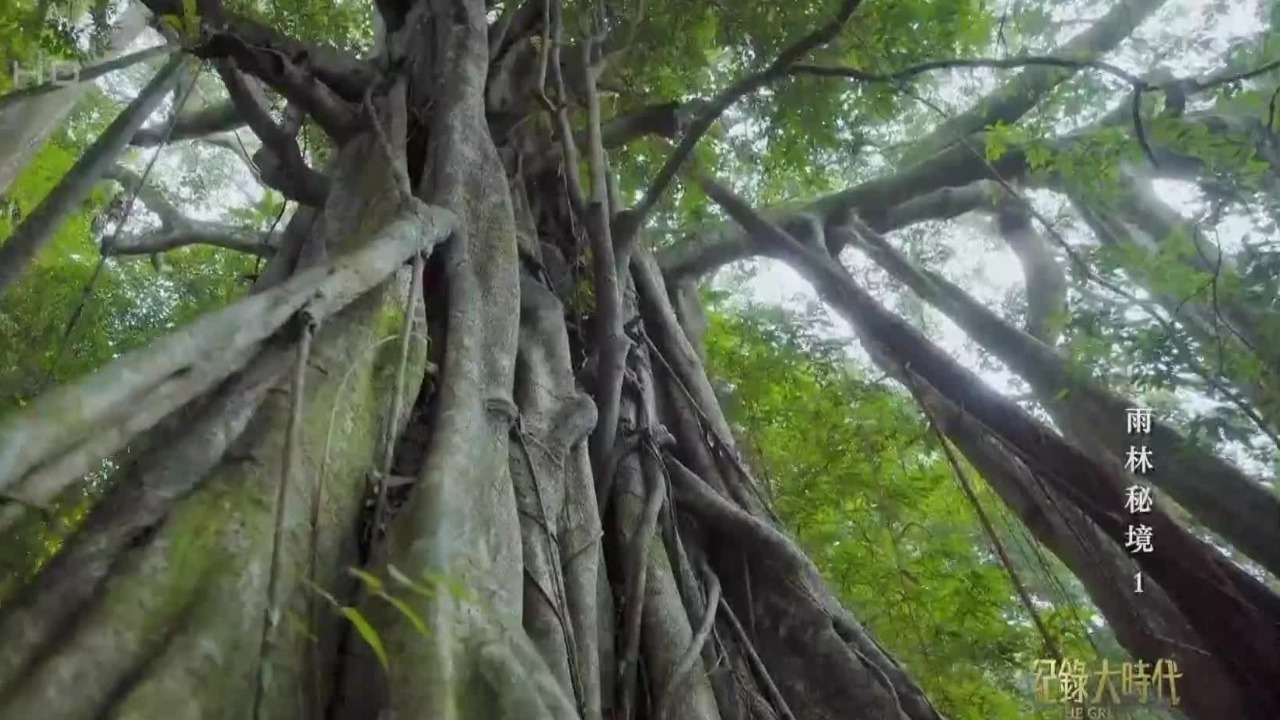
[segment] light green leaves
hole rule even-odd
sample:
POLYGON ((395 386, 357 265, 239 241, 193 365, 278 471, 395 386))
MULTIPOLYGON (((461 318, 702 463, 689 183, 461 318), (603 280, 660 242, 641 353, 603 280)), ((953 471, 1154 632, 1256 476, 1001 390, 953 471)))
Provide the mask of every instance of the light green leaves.
POLYGON ((161 16, 161 22, 174 31, 182 40, 184 45, 190 46, 196 43, 202 35, 201 22, 201 17, 198 12, 195 0, 182 0, 181 15, 170 14, 161 16))

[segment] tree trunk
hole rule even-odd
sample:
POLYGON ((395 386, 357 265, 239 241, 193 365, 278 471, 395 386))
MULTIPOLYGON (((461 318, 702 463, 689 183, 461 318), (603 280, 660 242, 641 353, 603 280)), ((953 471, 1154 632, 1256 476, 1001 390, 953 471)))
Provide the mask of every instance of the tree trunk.
MULTIPOLYGON (((263 299, 340 267, 372 284, 391 271, 352 253, 388 231, 412 193, 457 216, 453 237, 423 264, 427 327, 402 335, 404 274, 356 298, 317 293, 311 304, 344 309, 312 332, 305 302, 296 322, 260 342, 256 327, 229 336, 248 367, 138 440, 139 460, 116 475, 108 495, 44 573, 0 614, 0 718, 375 718, 386 710, 402 720, 520 718, 735 720, 751 717, 943 720, 907 675, 837 603, 813 565, 779 529, 737 452, 697 354, 681 328, 654 260, 644 253, 616 264, 623 365, 614 444, 590 449, 605 381, 587 362, 611 336, 589 332, 549 277, 555 255, 579 262, 584 248, 561 166, 520 162, 519 143, 532 138, 536 158, 552 157, 553 138, 534 123, 493 140, 485 105, 490 62, 484 3, 473 0, 442 9, 420 2, 390 27, 387 50, 405 61, 403 79, 377 88, 372 103, 390 114, 384 128, 344 139, 329 177, 332 189, 320 212, 299 211, 250 302, 283 312, 263 299), (430 339, 400 359, 392 340, 430 339), (390 469, 382 442, 400 438, 390 469), (325 257, 330 264, 308 270, 306 258, 325 257)), ((127 417, 134 392, 90 396, 92 377, 58 396, 56 426, 73 435, 30 447, 18 441, 39 419, 20 413, 0 446, 25 462, 7 481, 17 486, 65 441, 87 442, 88 417, 127 417)), ((189 368, 158 362, 128 379, 139 392, 189 368)), ((620 212, 615 197, 602 209, 606 221, 620 212)), ((127 357, 93 377, 111 378, 127 357)))

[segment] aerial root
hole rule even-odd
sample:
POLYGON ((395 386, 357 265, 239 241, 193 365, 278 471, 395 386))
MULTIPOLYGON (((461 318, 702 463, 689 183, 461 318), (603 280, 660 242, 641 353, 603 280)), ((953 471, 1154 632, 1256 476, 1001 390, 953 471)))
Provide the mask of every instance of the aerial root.
POLYGON ((704 559, 699 562, 707 591, 704 615, 690 645, 677 663, 659 696, 657 718, 661 720, 668 716, 671 705, 675 700, 677 692, 688 679, 696 664, 701 658, 703 649, 712 633, 718 610, 722 597, 720 582, 704 559))
POLYGON ((725 616, 737 642, 755 677, 755 681, 761 686, 772 708, 782 720, 796 720, 795 717, 749 637, 736 615, 727 601, 721 598, 721 602, 725 616))
POLYGON ((304 309, 300 315, 302 325, 290 387, 290 405, 285 434, 282 462, 276 503, 267 595, 257 661, 259 665, 253 704, 253 718, 261 717, 263 696, 269 681, 269 665, 266 660, 267 650, 272 641, 283 612, 282 602, 283 580, 280 566, 284 542, 286 509, 291 485, 299 481, 299 463, 301 450, 305 384, 316 322, 304 309))

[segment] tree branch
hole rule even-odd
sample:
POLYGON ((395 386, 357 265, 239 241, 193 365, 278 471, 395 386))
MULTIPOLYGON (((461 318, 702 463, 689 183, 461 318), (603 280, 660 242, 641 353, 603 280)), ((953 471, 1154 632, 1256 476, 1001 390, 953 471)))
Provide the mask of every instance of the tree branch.
MULTIPOLYGON (((998 199, 1004 191, 994 180, 980 179, 959 187, 944 187, 907 200, 868 217, 865 221, 879 233, 886 234, 925 221, 947 220, 977 210, 994 211, 998 199)), ((726 264, 748 258, 760 249, 751 245, 736 226, 722 226, 714 231, 710 239, 697 243, 689 242, 680 243, 659 253, 659 261, 665 276, 672 282, 685 279, 696 279, 726 264)), ((777 216, 774 221, 785 222, 785 216, 777 216)))
POLYGON ((695 146, 721 115, 738 100, 785 76, 789 68, 815 48, 833 40, 860 4, 860 0, 842 0, 841 7, 833 18, 817 29, 784 49, 774 61, 764 69, 739 80, 714 98, 691 124, 689 130, 658 172, 639 204, 633 210, 632 224, 637 229, 665 192, 681 167, 692 153, 695 146))
MULTIPOLYGON (((958 139, 991 126, 998 122, 1013 123, 1035 107, 1052 89, 1073 75, 1069 68, 1038 66, 1027 69, 1007 83, 980 99, 972 109, 950 118, 924 138, 913 144, 913 157, 926 157, 944 148, 958 139)), ((1164 4, 1165 0, 1122 0, 1086 30, 1050 53, 1054 57, 1088 60, 1106 54, 1115 48, 1143 22, 1164 4)))
POLYGON ((168 226, 177 224, 182 218, 182 214, 159 189, 144 183, 141 176, 126 166, 118 164, 104 173, 104 178, 116 181, 128 192, 134 193, 138 199, 160 218, 163 225, 168 226))
POLYGON ((123 256, 146 255, 165 252, 193 245, 208 245, 268 258, 274 255, 282 234, 276 233, 264 238, 261 232, 226 224, 192 220, 184 218, 172 226, 145 233, 120 237, 108 247, 102 247, 103 256, 123 256))
POLYGON ((53 236, 62 222, 88 195, 105 172, 110 169, 133 135, 159 105, 168 89, 178 80, 184 59, 176 54, 152 79, 73 166, 58 184, 22 222, 0 248, 0 298, 18 281, 25 268, 53 236))
MULTIPOLYGON (((360 102, 367 87, 375 81, 378 72, 374 66, 332 46, 302 42, 261 23, 238 14, 223 12, 220 8, 212 13, 203 13, 202 21, 206 32, 205 41, 191 51, 199 58, 214 59, 231 56, 243 62, 242 68, 286 95, 285 87, 277 83, 280 70, 276 63, 286 62, 304 65, 308 73, 343 100, 352 103, 360 102)), ((165 15, 183 15, 182 0, 141 0, 157 17, 165 15)))
MULTIPOLYGON (((169 142, 203 138, 217 133, 231 131, 247 123, 232 101, 222 103, 179 115, 169 135, 169 142)), ((134 136, 130 144, 137 147, 155 147, 162 143, 163 131, 161 127, 140 129, 134 136)))
POLYGON ((157 188, 143 183, 141 176, 126 166, 117 165, 103 176, 118 183, 128 192, 133 192, 146 207, 160 218, 161 227, 151 231, 117 237, 112 243, 105 243, 101 249, 104 256, 126 256, 155 254, 193 245, 210 245, 269 258, 274 254, 282 234, 273 232, 265 238, 261 231, 224 223, 196 220, 188 217, 157 188))
POLYGON ((307 165, 293 136, 273 120, 267 110, 267 103, 260 90, 243 75, 234 60, 228 58, 215 63, 236 108, 273 157, 274 163, 259 163, 263 180, 289 198, 307 205, 322 205, 328 196, 329 182, 327 178, 307 165))
POLYGON ((177 49, 169 45, 161 45, 145 49, 84 68, 76 66, 74 77, 69 80, 62 78, 57 78, 41 84, 21 88, 0 96, 0 110, 25 101, 63 89, 69 86, 89 82, 117 70, 124 69, 162 54, 171 54, 177 49))
POLYGON ((1155 86, 1113 64, 1098 60, 1078 60, 1048 55, 1036 55, 1007 58, 957 58, 927 61, 888 73, 875 73, 851 67, 799 64, 792 67, 788 73, 794 75, 810 75, 822 77, 840 77, 868 83, 899 83, 936 70, 963 68, 978 68, 1009 69, 1031 67, 1045 67, 1078 70, 1088 68, 1100 70, 1116 77, 1133 86, 1148 90, 1155 89, 1155 86))

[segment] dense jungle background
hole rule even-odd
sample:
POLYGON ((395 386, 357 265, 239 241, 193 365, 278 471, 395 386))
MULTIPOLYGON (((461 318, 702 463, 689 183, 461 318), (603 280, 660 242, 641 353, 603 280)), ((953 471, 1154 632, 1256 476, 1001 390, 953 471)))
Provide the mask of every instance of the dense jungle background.
POLYGON ((1280 239, 1279 6, 1259 0, 714 0, 5 0, 0 26, 0 720, 131 718, 493 718, 993 720, 1079 718, 1270 720, 1280 717, 1280 239))

